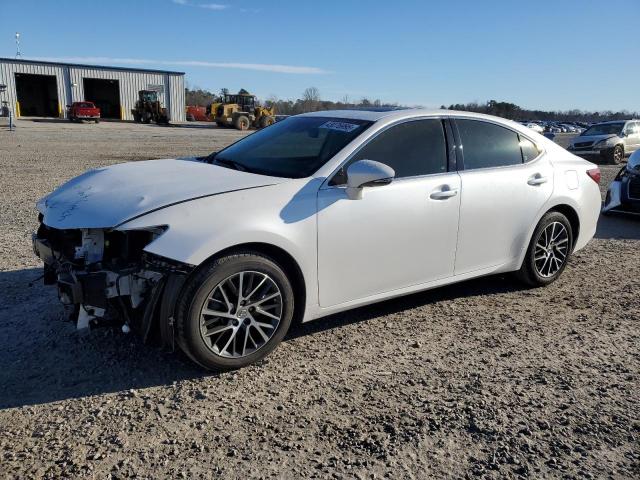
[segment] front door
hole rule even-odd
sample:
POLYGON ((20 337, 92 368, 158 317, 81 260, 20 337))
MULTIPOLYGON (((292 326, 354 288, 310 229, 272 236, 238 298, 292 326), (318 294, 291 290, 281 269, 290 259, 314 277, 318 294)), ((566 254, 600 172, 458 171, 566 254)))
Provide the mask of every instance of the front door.
POLYGON ((318 193, 318 257, 320 306, 328 307, 452 276, 454 267, 460 196, 460 179, 457 172, 448 172, 447 153, 443 123, 439 118, 403 122, 385 129, 354 154, 347 164, 363 159, 375 160, 391 166, 397 172, 394 181, 390 185, 365 187, 361 200, 351 200, 347 198, 344 186, 345 178, 336 177, 318 193))

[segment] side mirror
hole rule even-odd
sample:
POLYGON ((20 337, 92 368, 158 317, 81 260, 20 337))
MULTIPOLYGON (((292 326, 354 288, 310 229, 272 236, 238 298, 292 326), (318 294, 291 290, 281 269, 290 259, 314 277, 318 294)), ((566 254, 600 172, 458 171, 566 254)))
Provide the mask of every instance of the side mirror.
POLYGON ((386 185, 392 182, 396 172, 390 167, 382 163, 370 160, 359 160, 350 165, 347 170, 347 185, 346 192, 349 199, 354 200, 362 199, 362 192, 364 187, 386 185))

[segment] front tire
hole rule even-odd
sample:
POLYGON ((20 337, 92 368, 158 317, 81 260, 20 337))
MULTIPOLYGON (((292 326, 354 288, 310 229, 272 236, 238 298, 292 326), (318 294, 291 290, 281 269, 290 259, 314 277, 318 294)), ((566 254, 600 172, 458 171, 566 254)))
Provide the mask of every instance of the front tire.
POLYGON ((249 129, 251 123, 248 117, 244 115, 240 115, 235 121, 235 128, 242 131, 245 131, 249 129))
POLYGON ((259 124, 260 128, 265 128, 272 125, 274 123, 274 119, 272 117, 268 116, 263 116, 260 120, 259 124))
POLYGON ((178 342, 183 351, 195 362, 209 370, 227 370, 240 368, 260 360, 269 354, 282 340, 290 326, 294 309, 294 297, 291 284, 286 274, 276 261, 257 252, 248 251, 221 257, 198 271, 187 283, 178 303, 176 310, 178 342))
POLYGON ((552 211, 545 214, 540 221, 533 234, 522 265, 516 276, 526 284, 533 287, 546 286, 557 280, 563 271, 573 248, 573 233, 571 225, 566 216, 559 212, 552 211))
POLYGON ((616 145, 613 150, 611 154, 610 160, 612 164, 617 165, 621 164, 623 162, 624 158, 624 147, 621 145, 616 145))

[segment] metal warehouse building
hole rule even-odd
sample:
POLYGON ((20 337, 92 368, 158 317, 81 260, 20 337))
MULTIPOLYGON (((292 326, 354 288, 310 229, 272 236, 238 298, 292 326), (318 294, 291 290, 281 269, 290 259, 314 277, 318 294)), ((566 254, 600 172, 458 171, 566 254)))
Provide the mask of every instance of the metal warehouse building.
POLYGON ((92 101, 100 108, 102 118, 133 120, 131 110, 135 104, 140 90, 154 90, 159 92, 159 98, 163 106, 167 108, 171 121, 185 121, 185 99, 184 72, 177 72, 103 66, 57 63, 17 59, 0 58, 0 83, 7 86, 6 92, 0 95, 0 100, 6 100, 17 117, 55 117, 64 118, 67 105, 77 101, 92 101))

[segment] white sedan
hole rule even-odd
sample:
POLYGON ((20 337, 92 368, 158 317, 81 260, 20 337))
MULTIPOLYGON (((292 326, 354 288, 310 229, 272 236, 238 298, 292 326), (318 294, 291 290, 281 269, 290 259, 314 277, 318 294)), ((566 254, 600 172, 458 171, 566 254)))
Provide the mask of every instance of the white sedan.
POLYGON ((132 162, 90 171, 65 184, 38 202, 40 227, 33 237, 34 251, 44 262, 44 282, 58 286, 60 299, 75 312, 79 329, 107 323, 138 331, 146 339, 158 338, 168 348, 180 347, 197 363, 208 369, 238 368, 261 359, 278 345, 294 320, 306 321, 367 304, 476 277, 503 272, 514 272, 529 286, 544 286, 559 278, 571 253, 584 247, 594 234, 601 204, 598 166, 575 156, 525 126, 506 120, 471 113, 417 110, 375 111, 327 111, 294 116, 253 134, 209 157, 132 162))

